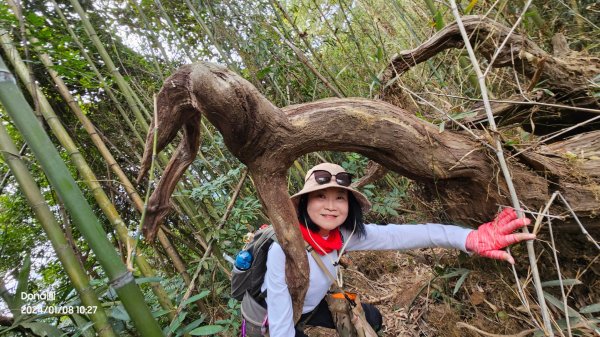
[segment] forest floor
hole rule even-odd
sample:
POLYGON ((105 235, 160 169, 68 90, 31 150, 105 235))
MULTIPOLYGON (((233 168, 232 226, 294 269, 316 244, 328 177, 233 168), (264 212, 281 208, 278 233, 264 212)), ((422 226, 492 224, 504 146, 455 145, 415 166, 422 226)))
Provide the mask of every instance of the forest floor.
MULTIPOLYGON (((362 301, 376 305, 384 316, 384 326, 379 336, 532 336, 536 327, 519 299, 513 274, 509 264, 465 255, 454 250, 436 249, 421 249, 407 252, 349 252, 352 263, 344 272, 344 278, 347 288, 360 294, 362 301), (475 328, 485 332, 476 332, 475 328)), ((581 260, 582 254, 578 252, 578 260, 562 261, 564 278, 578 277, 584 283, 567 289, 571 305, 577 308, 600 302, 600 265, 597 252, 593 252, 590 259, 581 260)), ((517 262, 516 269, 522 283, 527 280, 528 284, 525 290, 535 317, 540 315, 529 278, 527 255, 522 251, 526 249, 522 246, 513 248, 512 252, 517 262)), ((305 332, 310 336, 319 337, 338 336, 334 330, 310 327, 305 332)), ((544 264, 541 269, 543 281, 557 279, 555 269, 544 267, 552 264, 552 260, 541 260, 544 264)), ((574 336, 599 336, 590 330, 581 329, 574 331, 574 336)), ((560 299, 559 287, 543 288, 560 299)), ((551 307, 553 317, 564 317, 561 311, 551 307)))

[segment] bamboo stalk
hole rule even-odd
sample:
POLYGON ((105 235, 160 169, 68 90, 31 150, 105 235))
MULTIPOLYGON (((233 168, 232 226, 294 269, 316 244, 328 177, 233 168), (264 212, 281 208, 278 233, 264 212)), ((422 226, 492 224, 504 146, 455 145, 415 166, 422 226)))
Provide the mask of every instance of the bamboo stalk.
POLYGON ((166 22, 171 31, 176 37, 178 41, 177 41, 179 45, 179 49, 183 50, 188 59, 187 62, 194 62, 198 59, 192 55, 186 45, 186 41, 179 33, 175 25, 172 21, 167 13, 164 9, 160 0, 153 0, 158 9, 161 16, 166 22))
MULTIPOLYGON (((8 182, 8 178, 11 176, 11 172, 12 171, 8 170, 7 171, 0 182, 0 194, 2 194, 4 188, 8 182)), ((26 144, 23 144, 20 151, 19 152, 19 156, 22 156, 25 152, 27 148, 26 144)))
MULTIPOLYGON (((158 236, 160 243, 164 246, 166 251, 170 254, 170 258, 178 272, 183 275, 187 275, 187 268, 175 248, 164 234, 159 232, 158 236)), ((105 86, 105 88, 118 107, 120 107, 119 101, 111 94, 112 90, 106 85, 102 77, 85 51, 85 49, 81 44, 72 30, 69 26, 58 6, 54 6, 57 12, 64 22, 71 35, 78 44, 82 53, 86 56, 89 64, 95 71, 99 79, 105 86)), ((144 142, 139 134, 122 109, 120 109, 125 120, 128 121, 128 124, 138 140, 144 145, 144 142)), ((129 194, 139 212, 141 212, 143 208, 143 204, 136 191, 136 195, 129 194)), ((125 175, 118 174, 124 184, 132 186, 130 182, 127 184, 125 179, 125 175)), ((164 296, 160 296, 161 306, 167 303, 164 296)), ((151 270, 149 265, 141 266, 147 273, 151 270)), ((130 236, 122 228, 119 237, 125 235, 130 236)), ((163 152, 162 158, 165 163, 167 160, 163 152)), ((91 180, 96 182, 96 179, 91 180)), ((116 168, 113 165, 112 168, 116 168)), ((104 203, 100 203, 101 206, 104 203)))
POLYGON ((273 29, 281 38, 294 52, 297 56, 300 61, 309 68, 311 72, 321 80, 325 86, 331 90, 338 98, 342 98, 345 96, 335 87, 315 68, 301 50, 296 47, 292 42, 285 38, 285 37, 276 27, 272 27, 273 29))
POLYGON ((313 57, 318 63, 320 68, 324 69, 326 73, 342 96, 343 97, 347 96, 333 74, 330 72, 329 68, 324 64, 323 60, 320 56, 314 49, 306 38, 306 34, 302 34, 292 18, 290 17, 288 13, 279 1, 280 0, 270 0, 271 5, 274 10, 279 10, 292 28, 293 30, 300 38, 313 57))
POLYGON ((442 13, 436 8, 434 3, 433 0, 425 0, 425 3, 430 12, 433 16, 433 20, 438 31, 444 28, 445 27, 445 23, 443 19, 442 13))
MULTIPOLYGON (((133 5, 137 11, 139 16, 143 22, 145 30, 149 32, 148 36, 149 44, 153 47, 157 48, 162 56, 163 62, 166 66, 169 73, 173 70, 169 62, 169 58, 163 46, 158 39, 156 35, 156 31, 151 28, 147 18, 143 11, 143 7, 138 4, 137 0, 129 0, 129 3, 133 5)), ((164 81, 164 74, 155 55, 152 53, 153 62, 162 80, 164 81)))
MULTIPOLYGON (((312 1, 320 16, 322 21, 325 23, 329 30, 333 35, 337 43, 340 47, 343 53, 347 55, 351 55, 350 54, 340 39, 338 35, 337 30, 333 28, 333 27, 317 2, 317 0, 312 0, 312 1)), ((349 58, 348 61, 357 69, 354 71, 357 71, 359 67, 356 62, 355 58, 349 58)))
MULTIPOLYGON (((135 103, 135 97, 137 97, 131 88, 119 73, 111 59, 99 40, 96 33, 81 7, 76 0, 71 0, 71 3, 82 20, 84 27, 90 38, 93 42, 116 81, 125 96, 130 107, 134 112, 139 122, 144 126, 144 130, 147 130, 147 123, 135 103), (130 92, 131 97, 126 94, 130 92)), ((161 161, 167 161, 163 153, 161 157, 161 161)), ((52 0, 58 11, 59 9, 54 0, 52 0)), ((180 272, 185 272, 185 269, 179 269, 180 272)), ((193 213, 187 215, 191 215, 193 219, 193 213)), ((163 238, 167 239, 165 235, 163 238)))
MULTIPOLYGON (((57 89, 65 101, 79 120, 94 144, 112 171, 116 174, 127 194, 133 202, 137 209, 141 211, 143 207, 143 203, 136 190, 98 134, 94 126, 81 109, 70 92, 68 88, 57 72, 54 70, 54 66, 48 55, 44 53, 38 48, 36 48, 40 59, 56 85, 57 89)), ((128 235, 128 231, 120 217, 110 216, 117 214, 117 210, 111 207, 112 203, 108 202, 101 197, 98 204, 104 204, 109 208, 105 213, 111 222, 116 227, 123 227, 117 229, 117 234, 121 242, 125 244, 133 244, 133 239, 128 235)), ((151 282, 150 285, 163 308, 170 311, 169 315, 173 315, 173 306, 164 288, 157 282, 151 282)), ((136 254, 135 261, 143 275, 150 278, 157 275, 142 254, 136 254)), ((37 45, 37 39, 32 39, 33 44, 37 45)), ((167 239, 163 247, 170 245, 167 239)), ((164 233, 160 233, 159 238, 163 238, 164 233)), ((89 178, 96 181, 95 176, 89 178)), ((91 189, 96 186, 90 186, 91 189)))
POLYGON ((112 337, 116 336, 110 324, 106 313, 94 290, 89 283, 89 279, 70 246, 54 216, 39 189, 34 179, 21 159, 17 149, 4 126, 0 122, 0 151, 18 183, 23 194, 26 198, 48 237, 64 269, 76 290, 83 304, 91 308, 95 308, 95 312, 89 316, 98 335, 104 337, 112 337))
MULTIPOLYGON (((78 15, 88 36, 91 40, 112 76, 119 87, 130 108, 136 117, 137 122, 142 126, 145 133, 148 129, 148 124, 146 120, 133 97, 135 94, 127 82, 123 77, 115 65, 112 59, 104 47, 97 34, 87 17, 85 12, 77 0, 69 0, 78 15)), ((55 8, 59 8, 55 0, 51 0, 55 7, 55 8)))
MULTIPOLYGON (((467 50, 478 79, 484 105, 493 137, 495 141, 496 153, 502 172, 510 194, 514 209, 517 211, 518 217, 523 219, 524 215, 520 208, 520 203, 516 193, 504 155, 501 142, 497 134, 497 129, 489 100, 485 78, 482 72, 461 19, 455 0, 450 0, 452 11, 464 41, 465 46, 467 50)), ((551 336, 553 332, 548 310, 543 293, 538 269, 537 267, 536 256, 532 241, 527 241, 526 244, 536 292, 540 307, 545 329, 545 333, 551 336)), ((523 227, 523 233, 529 233, 528 227, 523 227)))
MULTIPOLYGON (((173 254, 171 259, 175 267, 178 271, 185 279, 190 280, 189 275, 183 261, 179 256, 179 254, 173 254)), ((71 33, 71 35, 79 45, 82 52, 86 56, 85 50, 78 40, 76 36, 72 31, 64 18, 62 12, 58 6, 55 6, 57 13, 62 17, 66 27, 71 33)), ((193 222, 197 221, 195 213, 190 206, 182 205, 182 207, 186 214, 193 222)), ((163 245, 168 242, 168 238, 159 232, 158 236, 159 240, 163 245)), ((134 126, 129 122, 130 127, 135 134, 137 139, 144 143, 134 126)), ((176 251, 171 244, 167 244, 167 246, 172 248, 166 249, 167 252, 176 253, 176 251)), ((159 157, 163 163, 168 161, 163 152, 159 157)), ((121 106, 113 94, 111 97, 118 107, 121 106)), ((94 68, 93 63, 89 57, 86 57, 90 65, 94 68)), ((98 71, 96 70, 97 75, 103 84, 104 82, 98 71)), ((105 86, 110 96, 112 91, 111 91, 109 87, 105 86)), ((127 118, 123 111, 122 115, 128 122, 127 118)), ((178 202, 186 202, 180 199, 179 198, 178 202)), ((136 206, 140 204, 136 202, 136 206)), ((224 272, 228 272, 226 269, 224 272)))
POLYGON ((353 41, 356 47, 362 62, 371 76, 374 77, 376 73, 368 66, 369 64, 366 59, 363 52, 361 44, 360 45, 352 27, 352 23, 349 19, 343 4, 345 0, 338 0, 338 4, 340 5, 340 12, 344 18, 347 27, 350 33, 351 40, 353 41))
MULTIPOLYGON (((69 153, 73 162, 89 187, 98 204, 115 229, 119 238, 124 244, 128 244, 131 239, 129 235, 128 230, 119 214, 110 200, 103 190, 93 172, 60 122, 49 103, 41 91, 32 83, 27 83, 27 87, 33 92, 37 92, 41 104, 44 117, 51 128, 61 143, 69 153)), ((0 30, 0 41, 2 41, 2 46, 10 57, 19 75, 23 81, 27 81, 28 77, 26 75, 27 71, 15 48, 12 44, 7 34, 2 34, 0 30)), ((159 237, 174 264, 179 272, 187 273, 185 265, 168 239, 162 232, 159 237)), ((155 291, 160 304, 166 309, 172 312, 168 315, 172 315, 173 306, 170 301, 167 294, 158 283, 151 284, 152 289, 155 291)), ((151 268, 145 259, 140 260, 136 259, 136 262, 141 262, 140 270, 147 274, 151 277, 155 275, 151 268)), ((89 130, 95 130, 92 124, 87 126, 89 130)), ((125 175, 121 172, 120 177, 128 181, 125 175)), ((72 97, 67 102, 74 103, 72 97)), ((113 157, 111 163, 116 164, 113 157)), ((112 165, 114 170, 117 165, 112 165)), ((138 195, 138 203, 141 202, 138 195)), ((130 181, 129 186, 133 189, 130 181)))
POLYGON ((101 85, 115 105, 117 109, 130 129, 134 134, 139 143, 143 146, 145 141, 124 110, 112 89, 107 84, 103 77, 96 66, 78 37, 70 26, 66 18, 58 6, 55 6, 55 10, 61 19, 73 42, 75 42, 79 48, 82 55, 86 60, 91 70, 95 73, 96 77, 101 85))
MULTIPOLYGON (((496 50, 491 59, 488 66, 484 72, 483 71, 483 76, 485 77, 491 69, 495 60, 504 47, 516 28, 520 23, 524 16, 525 15, 520 15, 517 20, 513 25, 508 33, 505 38, 500 45, 496 50)), ((523 9, 522 12, 525 13, 531 4, 533 0, 528 0, 523 9)))
POLYGON ((50 139, 36 119, 25 98, 17 86, 14 78, 7 68, 2 58, 0 58, 0 72, 2 76, 0 82, 0 101, 28 144, 41 166, 52 186, 61 198, 81 233, 93 251, 108 277, 110 286, 115 290, 137 329, 142 336, 147 337, 162 336, 162 332, 144 300, 143 294, 135 283, 133 276, 125 267, 111 243, 107 239, 106 233, 70 173, 50 139))
MULTIPOLYGON (((248 174, 248 169, 246 168, 243 172, 239 182, 233 193, 226 210, 217 226, 217 230, 223 227, 239 195, 241 189, 248 174)), ((204 255, 198 264, 198 267, 182 299, 181 303, 185 302, 186 299, 190 296, 196 280, 202 268, 203 263, 206 259, 211 253, 215 240, 216 239, 212 238, 209 243, 204 255)), ((180 305, 177 309, 177 313, 181 312, 182 306, 180 305)), ((171 337, 171 334, 168 334, 167 337, 171 337)))
POLYGON ((215 47, 221 57, 229 67, 234 69, 237 72, 239 72, 239 68, 235 65, 229 56, 224 50, 220 43, 214 36, 204 21, 201 17, 196 9, 189 0, 185 0, 187 6, 193 14, 193 17, 200 26, 204 32, 208 37, 210 41, 215 47))

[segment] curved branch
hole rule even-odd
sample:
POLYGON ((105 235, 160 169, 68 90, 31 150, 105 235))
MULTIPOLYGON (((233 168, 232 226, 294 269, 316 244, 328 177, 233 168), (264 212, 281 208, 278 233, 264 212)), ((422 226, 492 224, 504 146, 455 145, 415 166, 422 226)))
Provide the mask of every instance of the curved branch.
POLYGON ((387 172, 385 168, 373 161, 369 161, 365 170, 365 175, 351 185, 354 187, 359 189, 366 185, 376 181, 384 177, 387 172))
MULTIPOLYGON (((308 280, 308 264, 293 205, 289 200, 286 179, 287 171, 295 159, 303 154, 319 150, 352 151, 360 153, 389 169, 429 186, 447 207, 449 216, 455 220, 485 220, 506 198, 506 187, 495 181, 495 165, 483 146, 458 133, 446 132, 440 133, 436 127, 388 103, 357 98, 323 100, 279 109, 272 104, 249 83, 238 75, 224 68, 211 64, 200 63, 183 67, 167 79, 158 96, 157 109, 159 124, 158 144, 161 149, 173 139, 179 129, 184 128, 182 143, 171 160, 151 198, 148 207, 148 222, 143 225, 146 238, 152 238, 157 226, 168 211, 168 201, 176 183, 193 159, 198 148, 200 136, 200 116, 205 116, 220 132, 228 149, 248 167, 265 210, 274 227, 281 245, 286 255, 286 278, 293 301, 295 319, 299 318, 308 280)), ((548 196, 548 182, 528 169, 515 164, 513 171, 517 189, 526 190, 524 204, 536 208, 542 205, 548 196)), ((139 178, 143 177, 147 169, 153 136, 149 133, 139 178)))
MULTIPOLYGON (((545 81, 545 86, 558 93, 564 94, 586 89, 589 85, 589 80, 600 72, 600 58, 588 56, 576 53, 560 54, 563 58, 556 57, 544 51, 536 44, 525 37, 513 33, 496 58, 492 66, 497 67, 514 66, 518 73, 522 73, 529 78, 539 76, 539 81, 545 81), (540 63, 546 64, 537 75, 536 72, 540 63)), ((464 44, 456 23, 452 23, 438 32, 417 48, 402 52, 393 58, 380 77, 381 81, 387 84, 417 64, 424 62, 443 51, 452 48, 462 48, 464 44)), ((508 35, 510 28, 484 16, 467 16, 462 19, 472 44, 476 46, 476 51, 489 62, 500 44, 508 35)))

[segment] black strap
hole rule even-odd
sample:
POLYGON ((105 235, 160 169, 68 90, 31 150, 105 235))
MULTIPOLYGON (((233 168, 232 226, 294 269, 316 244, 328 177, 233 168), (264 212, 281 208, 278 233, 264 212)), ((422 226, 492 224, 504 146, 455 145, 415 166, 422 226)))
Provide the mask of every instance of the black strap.
POLYGON ((267 294, 267 289, 265 289, 265 290, 258 294, 255 298, 255 299, 259 304, 265 308, 267 308, 266 300, 267 294))

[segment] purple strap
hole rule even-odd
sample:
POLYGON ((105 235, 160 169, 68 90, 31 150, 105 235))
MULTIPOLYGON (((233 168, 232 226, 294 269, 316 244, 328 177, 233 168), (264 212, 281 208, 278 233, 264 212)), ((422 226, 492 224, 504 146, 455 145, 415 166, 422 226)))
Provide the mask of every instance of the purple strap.
POLYGON ((246 320, 244 319, 242 319, 241 333, 241 337, 246 337, 246 320))
POLYGON ((267 333, 269 324, 268 320, 268 316, 265 316, 265 318, 261 326, 261 332, 264 336, 267 333))

